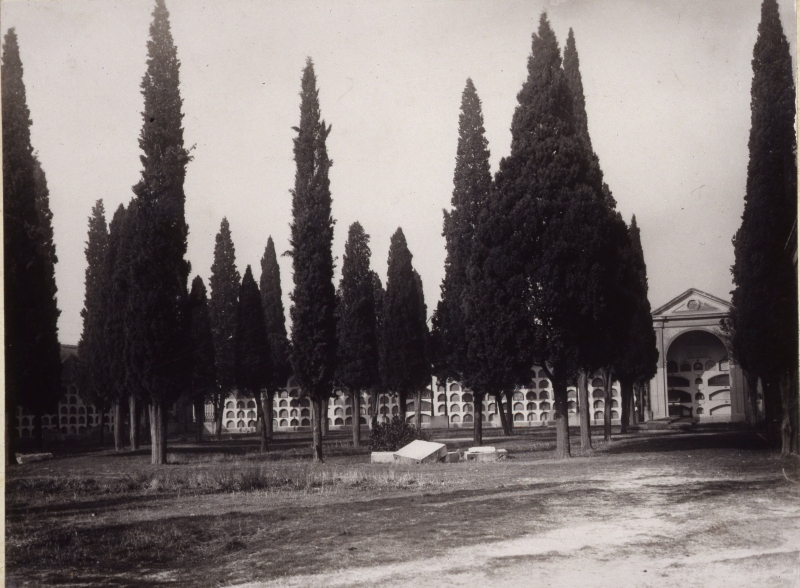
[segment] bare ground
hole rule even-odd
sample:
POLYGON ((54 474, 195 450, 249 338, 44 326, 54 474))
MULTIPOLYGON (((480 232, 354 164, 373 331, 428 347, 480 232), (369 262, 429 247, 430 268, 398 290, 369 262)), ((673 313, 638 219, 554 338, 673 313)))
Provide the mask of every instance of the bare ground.
POLYGON ((50 462, 26 465, 9 472, 7 495, 7 574, 9 586, 39 585, 304 586, 618 586, 800 586, 800 460, 776 456, 757 433, 719 428, 696 431, 631 434, 586 455, 561 462, 551 459, 552 434, 544 429, 493 442, 508 449, 512 460, 491 464, 449 464, 399 467, 366 464, 367 450, 346 448, 344 438, 329 441, 327 464, 314 466, 306 458, 305 440, 286 438, 266 457, 254 453, 256 440, 174 446, 169 467, 151 468, 146 453, 117 455, 112 452, 66 455, 50 462))

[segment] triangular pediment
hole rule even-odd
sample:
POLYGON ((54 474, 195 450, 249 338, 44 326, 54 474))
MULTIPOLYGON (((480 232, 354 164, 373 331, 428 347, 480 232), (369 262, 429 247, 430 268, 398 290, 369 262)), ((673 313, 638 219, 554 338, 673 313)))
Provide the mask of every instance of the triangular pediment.
POLYGON ((729 312, 731 307, 730 303, 705 292, 692 288, 669 302, 653 311, 653 316, 686 316, 712 314, 719 313, 723 314, 729 312))

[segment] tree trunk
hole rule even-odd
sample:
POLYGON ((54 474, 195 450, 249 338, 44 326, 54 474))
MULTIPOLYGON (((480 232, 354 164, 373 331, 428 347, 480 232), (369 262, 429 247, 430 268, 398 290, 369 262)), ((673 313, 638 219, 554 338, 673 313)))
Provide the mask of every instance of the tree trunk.
POLYGON ((754 374, 748 371, 744 371, 746 395, 747 396, 745 404, 747 422, 753 425, 758 422, 758 377, 754 374))
POLYGON ((151 440, 151 465, 165 465, 167 462, 167 425, 166 412, 165 408, 161 402, 151 402, 149 407, 151 440))
POLYGON ((264 407, 265 417, 267 420, 267 436, 269 441, 271 441, 273 437, 274 405, 274 401, 275 391, 267 389, 266 402, 264 407))
POLYGON ((565 459, 570 457, 569 425, 568 421, 567 402, 567 379, 561 375, 560 371, 556 371, 554 376, 553 373, 547 374, 553 385, 556 432, 556 459, 565 459))
POLYGON ((505 394, 506 404, 505 406, 509 435, 513 435, 514 428, 513 411, 512 405, 513 391, 505 391, 504 394, 505 394))
POLYGON ((603 370, 604 380, 604 425, 603 432, 605 441, 611 441, 611 414, 612 392, 612 388, 613 368, 607 367, 603 370))
POLYGON ((321 433, 323 437, 327 437, 329 432, 329 420, 328 416, 329 412, 329 398, 325 397, 321 402, 321 433))
POLYGON ((766 377, 762 379, 764 403, 765 419, 767 427, 767 431, 772 442, 776 443, 780 442, 783 412, 781 401, 781 392, 778 378, 774 377, 766 377))
POLYGON ((420 431, 422 422, 421 419, 421 412, 422 390, 415 390, 415 419, 416 427, 417 431, 420 431))
POLYGON ((781 452, 783 455, 798 454, 798 439, 797 435, 798 423, 798 399, 796 386, 792 385, 793 379, 789 372, 785 372, 780 379, 780 388, 783 411, 781 426, 781 452))
POLYGON ((483 405, 482 401, 483 397, 483 393, 473 393, 474 415, 474 431, 473 442, 475 446, 482 446, 482 427, 483 405))
POLYGON ((621 380, 620 381, 620 401, 621 405, 620 418, 620 434, 627 434, 627 429, 630 424, 631 410, 633 391, 633 382, 626 378, 621 380))
POLYGON ((99 413, 99 445, 102 447, 104 443, 104 430, 105 410, 104 406, 98 409, 99 413))
POLYGON ((215 437, 219 440, 221 439, 224 408, 226 394, 220 392, 215 395, 215 408, 214 412, 215 426, 215 437))
POLYGON ((317 395, 311 398, 312 412, 312 451, 313 461, 323 463, 322 438, 322 416, 323 402, 317 395))
POLYGON ((7 467, 12 466, 17 464, 16 457, 16 442, 14 434, 15 430, 14 424, 14 420, 16 417, 16 410, 8 406, 8 403, 6 406, 5 423, 5 443, 6 447, 5 456, 5 466, 7 467))
POLYGON ((130 451, 138 451, 140 444, 140 423, 141 407, 135 395, 131 394, 129 397, 130 445, 130 451))
POLYGON ((254 395, 257 411, 257 418, 261 425, 260 428, 260 452, 265 454, 268 450, 268 438, 267 424, 263 404, 263 396, 261 391, 255 391, 254 395))
POLYGON ((399 416, 405 423, 407 410, 406 393, 404 392, 399 392, 398 397, 399 416))
MULTIPOLYGON (((115 451, 119 452, 123 450, 123 414, 122 399, 113 402, 114 426, 114 439, 115 451)), ((135 423, 132 417, 131 422, 131 429, 135 429, 135 423)), ((133 439, 131 439, 131 448, 133 451, 133 439)), ((131 396, 132 402, 133 400, 133 396, 131 396)))
POLYGON ((503 407, 502 402, 503 395, 504 394, 500 393, 495 396, 496 402, 496 413, 499 414, 504 434, 504 436, 511 436, 512 434, 507 421, 505 408, 503 407))
POLYGON ((196 422, 195 421, 196 443, 202 443, 204 431, 205 411, 205 400, 202 396, 194 398, 194 411, 196 422))
POLYGON ((631 412, 630 419, 630 423, 633 425, 637 425, 641 423, 642 419, 641 410, 642 406, 640 397, 641 395, 641 384, 638 382, 634 382, 632 392, 630 412, 631 412))
POLYGON ((379 409, 378 402, 378 391, 377 387, 373 387, 370 391, 371 397, 371 402, 370 429, 373 430, 377 427, 378 421, 378 413, 379 409))
POLYGON ((352 393, 352 413, 353 411, 352 422, 353 446, 357 448, 360 446, 361 439, 360 420, 361 390, 354 390, 352 393))
POLYGON ((35 442, 35 447, 38 451, 42 451, 44 447, 43 433, 42 420, 42 416, 41 411, 35 411, 33 418, 33 424, 34 428, 33 435, 35 442))
POLYGON ((588 375, 585 371, 581 370, 578 376, 578 404, 581 440, 581 451, 587 451, 592 450, 591 433, 591 407, 588 389, 588 375))

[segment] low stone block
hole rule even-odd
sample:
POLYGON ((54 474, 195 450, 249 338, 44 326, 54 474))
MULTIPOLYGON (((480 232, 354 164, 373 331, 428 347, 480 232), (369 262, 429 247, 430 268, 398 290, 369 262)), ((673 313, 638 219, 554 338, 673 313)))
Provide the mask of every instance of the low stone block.
POLYGON ((446 458, 447 452, 446 444, 416 440, 394 453, 394 459, 396 463, 426 463, 437 462, 446 458))
POLYGON ((470 447, 467 451, 470 453, 494 453, 497 449, 493 446, 477 446, 475 447, 470 447))
POLYGON ((500 449, 493 452, 468 452, 464 455, 467 461, 484 462, 492 462, 507 458, 507 450, 503 449, 500 449))
POLYGON ((456 463, 462 460, 462 451, 453 451, 451 452, 447 452, 445 459, 445 463, 456 463))
POLYGON ((380 451, 378 452, 372 452, 370 462, 373 463, 394 463, 394 453, 386 451, 380 451))
POLYGON ((30 463, 48 460, 53 458, 52 453, 38 453, 34 454, 19 454, 16 456, 18 464, 30 463))

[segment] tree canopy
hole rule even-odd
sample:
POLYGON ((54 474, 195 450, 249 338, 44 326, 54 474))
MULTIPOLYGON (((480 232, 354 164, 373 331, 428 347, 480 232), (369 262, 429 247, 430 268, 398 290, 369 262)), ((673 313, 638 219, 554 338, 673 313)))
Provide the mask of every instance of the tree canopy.
POLYGON ((259 290, 252 273, 251 268, 248 264, 240 287, 235 340, 235 363, 236 385, 238 389, 246 392, 256 397, 260 394, 261 389, 266 387, 270 374, 270 357, 265 320, 259 290))
POLYGON ((289 343, 286 330, 284 309, 282 299, 282 290, 280 272, 273 240, 269 236, 261 264, 260 290, 269 347, 271 371, 269 380, 266 387, 272 393, 285 386, 291 373, 291 365, 289 361, 289 343))
POLYGON ((384 348, 383 355, 384 359, 385 383, 388 389, 400 396, 400 411, 405 411, 405 399, 408 393, 423 388, 429 383, 430 367, 426 353, 426 325, 423 318, 422 299, 415 279, 411 253, 408 248, 402 229, 398 228, 392 237, 389 251, 387 284, 383 307, 383 332, 381 338, 384 348))

